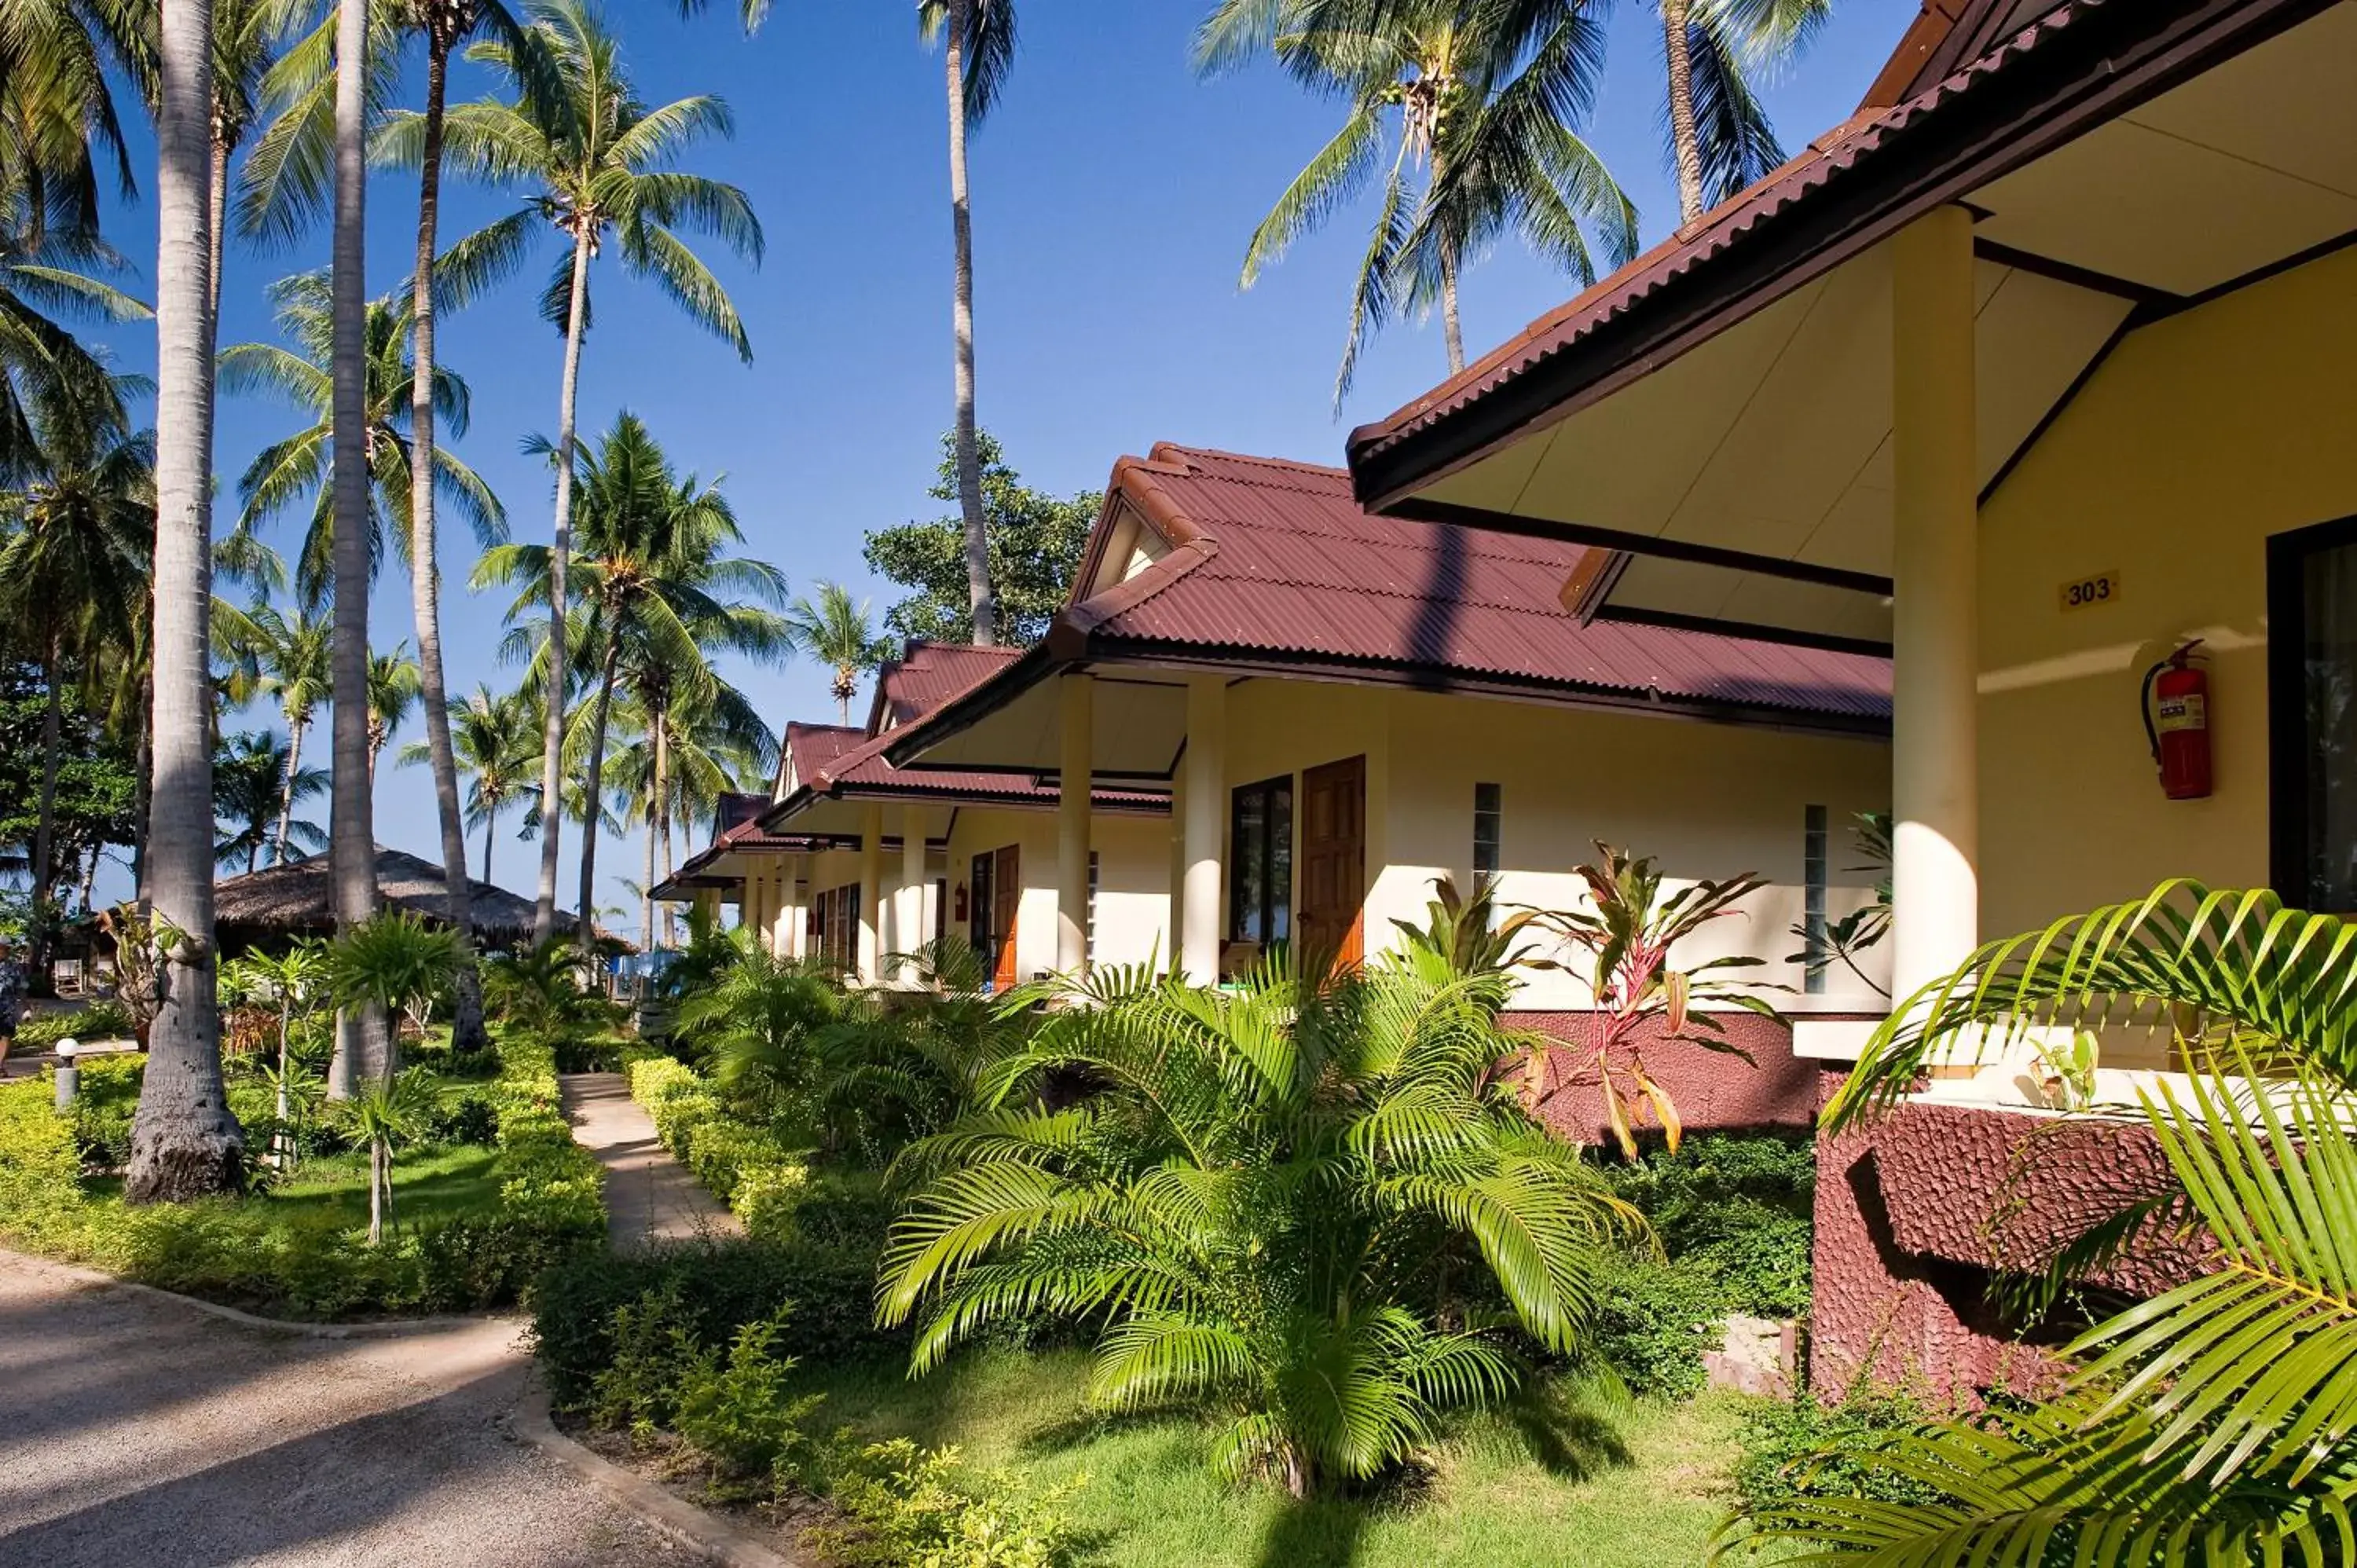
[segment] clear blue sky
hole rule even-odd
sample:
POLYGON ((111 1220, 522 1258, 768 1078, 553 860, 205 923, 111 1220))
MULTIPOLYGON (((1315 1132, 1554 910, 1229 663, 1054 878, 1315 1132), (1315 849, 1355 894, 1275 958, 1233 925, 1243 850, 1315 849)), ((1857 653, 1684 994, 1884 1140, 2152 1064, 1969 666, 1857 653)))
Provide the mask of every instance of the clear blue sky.
MULTIPOLYGON (((1022 49, 1006 98, 973 145, 980 414, 1028 481, 1061 492, 1101 487, 1114 457, 1167 440, 1336 462, 1348 427, 1402 404, 1446 372, 1437 322, 1395 324, 1363 359, 1353 394, 1338 417, 1329 401, 1349 289, 1369 213, 1345 213, 1245 293, 1235 285, 1245 239, 1270 202, 1337 124, 1337 110, 1265 68, 1204 83, 1189 69, 1189 38, 1210 0, 1021 0, 1022 49)), ((714 258, 747 321, 757 358, 749 366, 605 261, 581 382, 581 424, 594 432, 626 406, 644 417, 683 468, 725 476, 754 553, 780 565, 799 592, 833 578, 885 606, 893 590, 868 578, 860 557, 864 531, 948 510, 926 498, 951 411, 949 240, 939 58, 919 48, 908 0, 809 0, 778 6, 763 34, 745 40, 726 4, 694 22, 641 0, 610 6, 645 98, 717 92, 735 109, 737 138, 697 153, 692 166, 747 188, 768 234, 768 260, 758 272, 714 258)), ((554 430, 561 340, 533 308, 546 265, 444 326, 441 356, 472 385, 474 426, 457 447, 500 490, 519 538, 544 539, 550 522, 546 469, 520 454, 523 437, 554 430)), ((1609 81, 1590 137, 1639 205, 1648 244, 1674 224, 1675 204, 1660 141, 1658 38, 1647 5, 1624 3, 1614 16, 1609 81)), ((1853 0, 1767 96, 1787 148, 1846 118, 1916 8, 1910 0, 1853 0)), ((1469 270, 1463 291, 1468 353, 1479 354, 1573 292, 1572 283, 1509 245, 1469 270)), ((495 659, 502 603, 462 592, 472 544, 446 527, 446 638, 453 691, 518 680, 495 659)), ((324 237, 295 252, 266 254, 233 242, 226 271, 222 343, 271 337, 264 287, 272 277, 325 262, 324 237)), ((219 528, 235 518, 235 479, 258 446, 294 427, 291 411, 249 397, 223 399, 218 421, 219 528)), ((414 182, 380 175, 369 188, 371 292, 394 287, 414 245, 414 182)), ((432 856, 437 839, 427 773, 387 763, 376 790, 379 841, 432 856)), ((821 671, 733 670, 775 721, 830 714, 821 671)), ((144 295, 156 253, 152 207, 144 197, 109 220, 144 295)), ((373 639, 383 648, 410 635, 408 585, 394 567, 373 596, 373 639)), ((445 199, 444 242, 507 209, 508 198, 462 186, 445 199)), ((639 874, 636 841, 600 847, 601 901, 638 908, 620 882, 639 874)), ((528 895, 535 850, 501 833, 496 878, 528 895)), ((151 336, 111 333, 125 367, 152 368, 151 336)), ((482 73, 462 66, 453 98, 490 91, 482 73)), ((291 553, 301 520, 289 515, 271 536, 291 553)), ((564 899, 578 877, 568 832, 564 899)))

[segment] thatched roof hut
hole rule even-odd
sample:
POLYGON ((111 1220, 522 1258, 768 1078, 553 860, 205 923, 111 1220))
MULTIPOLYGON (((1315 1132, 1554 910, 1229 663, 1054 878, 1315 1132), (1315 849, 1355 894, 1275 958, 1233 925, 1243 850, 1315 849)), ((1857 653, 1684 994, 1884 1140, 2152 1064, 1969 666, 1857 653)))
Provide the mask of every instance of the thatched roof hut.
MULTIPOLYGON (((217 882, 215 890, 216 919, 221 950, 231 954, 254 946, 275 947, 295 937, 331 935, 335 927, 329 855, 324 854, 217 882)), ((436 921, 443 919, 447 897, 443 867, 420 857, 380 845, 376 852, 375 875, 382 904, 436 921)), ((482 881, 470 879, 471 916, 477 940, 487 948, 509 946, 531 940, 534 901, 482 881)), ((576 917, 559 912, 559 929, 571 929, 576 917)))

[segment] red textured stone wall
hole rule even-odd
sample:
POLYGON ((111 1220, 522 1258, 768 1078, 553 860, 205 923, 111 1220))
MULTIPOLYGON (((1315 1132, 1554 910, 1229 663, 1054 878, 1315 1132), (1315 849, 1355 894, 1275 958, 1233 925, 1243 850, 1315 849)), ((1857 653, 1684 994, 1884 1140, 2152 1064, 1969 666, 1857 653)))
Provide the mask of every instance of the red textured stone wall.
MULTIPOLYGON (((1688 1043, 1663 1040, 1658 1024, 1636 1040, 1647 1075, 1668 1090, 1685 1129, 1697 1132, 1772 1128, 1803 1131, 1813 1124, 1818 1091, 1816 1065, 1793 1056, 1788 1026, 1749 1014, 1717 1015, 1729 1039, 1749 1057, 1716 1052, 1688 1043)), ((1511 1027, 1537 1030, 1572 1043, 1555 1053, 1541 1116, 1556 1133, 1582 1143, 1598 1143, 1610 1137, 1590 1053, 1577 1047, 1589 1015, 1561 1012, 1509 1012, 1502 1021, 1511 1027)))
MULTIPOLYGON (((1900 1106, 1871 1125, 1818 1140, 1810 1380, 1821 1396, 1835 1397, 1865 1374, 1872 1382, 1919 1385, 1937 1397, 1970 1398, 1991 1389, 2033 1389, 2051 1371, 2046 1353, 2019 1340, 1987 1299, 1994 1265, 2033 1266, 2095 1220, 2165 1187, 2166 1172, 2158 1149, 2142 1123, 2040 1118, 1958 1105, 1915 1102, 1900 1106)), ((2144 1296, 2182 1281, 2201 1266, 2198 1248, 2148 1245, 2092 1283, 2144 1296)), ((1823 1074, 1826 1094, 1840 1078, 1823 1074)))

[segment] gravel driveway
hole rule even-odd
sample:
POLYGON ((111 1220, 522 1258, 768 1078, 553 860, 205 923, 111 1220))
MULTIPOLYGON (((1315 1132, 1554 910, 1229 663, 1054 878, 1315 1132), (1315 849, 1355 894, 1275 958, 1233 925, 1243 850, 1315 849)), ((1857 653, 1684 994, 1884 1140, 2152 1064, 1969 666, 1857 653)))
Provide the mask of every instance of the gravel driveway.
POLYGON ((601 1491, 502 1430, 523 1375, 512 1325, 489 1324, 391 1340, 324 1340, 244 1327, 136 1292, 92 1284, 40 1263, 0 1253, 0 1566, 42 1568, 239 1564, 382 1565, 386 1568, 602 1568, 703 1561, 621 1509, 601 1491))

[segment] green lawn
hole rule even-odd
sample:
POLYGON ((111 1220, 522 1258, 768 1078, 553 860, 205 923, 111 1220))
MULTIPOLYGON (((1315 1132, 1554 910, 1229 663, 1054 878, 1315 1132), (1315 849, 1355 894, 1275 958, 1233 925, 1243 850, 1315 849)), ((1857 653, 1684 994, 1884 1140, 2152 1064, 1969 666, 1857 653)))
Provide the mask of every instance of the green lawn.
POLYGON ((1736 1425, 1747 1402, 1720 1393, 1678 1408, 1641 1403, 1603 1415, 1559 1403, 1549 1431, 1536 1443, 1504 1415, 1480 1418, 1446 1445, 1422 1487, 1398 1496, 1297 1507, 1270 1487, 1232 1486, 1208 1468, 1206 1426, 1186 1419, 1115 1422, 1090 1417, 1082 1402, 1086 1360, 1078 1351, 1035 1355, 981 1351, 920 1382, 908 1381, 899 1362, 804 1369, 808 1387, 828 1396, 813 1424, 960 1446, 974 1467, 1018 1466, 1049 1485, 1084 1472, 1088 1483, 1070 1506, 1083 1528, 1098 1539, 1104 1568, 1675 1568, 1705 1561, 1711 1533, 1725 1512, 1736 1425))

